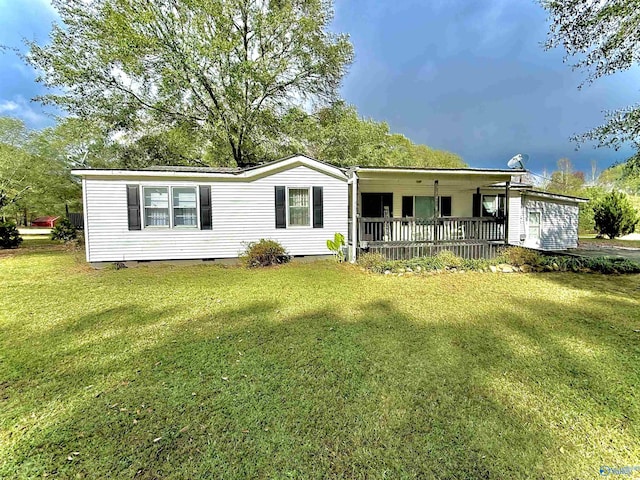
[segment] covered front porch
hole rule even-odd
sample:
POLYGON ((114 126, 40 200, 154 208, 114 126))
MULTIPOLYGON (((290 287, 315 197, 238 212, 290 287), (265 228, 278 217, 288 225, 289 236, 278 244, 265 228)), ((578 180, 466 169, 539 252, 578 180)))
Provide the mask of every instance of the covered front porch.
POLYGON ((519 208, 519 193, 511 191, 512 177, 520 172, 508 170, 365 168, 361 167, 350 172, 350 208, 348 240, 351 260, 355 261, 362 252, 377 252, 390 259, 401 259, 423 256, 435 255, 442 250, 449 250, 463 258, 490 258, 495 256, 501 247, 509 242, 510 203, 519 208))

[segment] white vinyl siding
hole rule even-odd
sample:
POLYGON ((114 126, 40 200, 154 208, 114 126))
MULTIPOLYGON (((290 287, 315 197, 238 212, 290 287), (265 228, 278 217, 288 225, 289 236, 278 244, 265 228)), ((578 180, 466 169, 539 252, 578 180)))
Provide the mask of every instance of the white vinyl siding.
POLYGON ((522 208, 521 195, 520 191, 513 190, 510 192, 509 205, 509 214, 508 237, 508 243, 512 245, 522 245, 521 237, 524 231, 524 226, 522 218, 523 212, 522 208))
POLYGON ((337 232, 347 235, 347 190, 346 177, 342 179, 303 165, 298 165, 251 181, 207 180, 202 178, 190 180, 139 178, 105 179, 85 178, 85 209, 88 228, 87 257, 90 262, 140 260, 209 259, 236 258, 245 248, 247 243, 264 238, 273 239, 281 243, 291 255, 329 255, 325 242, 337 232), (212 219, 212 230, 201 230, 193 228, 144 228, 139 231, 128 231, 126 185, 139 184, 143 187, 156 187, 163 184, 175 188, 211 185, 212 219), (323 186, 324 228, 275 228, 275 186, 286 186, 290 189, 323 186))
POLYGON ((526 194, 523 198, 523 217, 526 228, 524 245, 529 245, 533 241, 531 227, 531 213, 540 212, 539 246, 543 250, 563 250, 577 247, 578 239, 578 221, 579 207, 575 204, 547 198, 536 197, 531 194, 526 194))

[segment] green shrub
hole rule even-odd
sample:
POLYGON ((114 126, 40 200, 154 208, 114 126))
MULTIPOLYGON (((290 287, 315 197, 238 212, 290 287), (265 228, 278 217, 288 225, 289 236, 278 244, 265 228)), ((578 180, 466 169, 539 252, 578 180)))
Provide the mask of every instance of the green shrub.
POLYGON ((595 228, 599 234, 606 235, 611 239, 628 234, 633 232, 640 219, 636 211, 626 195, 621 192, 613 191, 603 197, 593 205, 595 228))
POLYGON ((57 222, 51 232, 51 240, 58 240, 63 241, 66 243, 76 239, 77 237, 77 231, 74 225, 70 221, 69 219, 65 218, 57 222))
POLYGON ((17 228, 15 224, 7 222, 0 222, 0 248, 5 249, 17 248, 21 244, 23 240, 19 233, 17 228))
POLYGON ((242 263, 248 268, 263 267, 282 264, 289 262, 291 258, 281 244, 276 241, 267 239, 260 239, 259 241, 249 243, 241 258, 242 263))
POLYGON ((578 230, 579 234, 589 234, 596 233, 595 226, 593 206, 599 202, 606 194, 605 190, 601 187, 598 186, 586 187, 583 195, 590 199, 587 203, 581 203, 579 206, 579 211, 578 230))
POLYGON ((498 257, 491 259, 463 259, 454 255, 449 251, 443 251, 433 257, 421 257, 404 260, 388 261, 381 254, 373 253, 366 253, 360 256, 358 262, 361 266, 374 272, 381 273, 388 271, 395 273, 408 272, 426 272, 456 268, 460 270, 477 271, 487 271, 491 265, 497 265, 501 263, 508 263, 515 266, 530 265, 536 267, 537 271, 543 270, 585 272, 589 271, 606 274, 625 274, 640 273, 640 263, 625 259, 609 257, 594 257, 548 256, 522 247, 508 247, 498 257))
POLYGON ((590 271, 605 274, 623 274, 640 273, 640 263, 635 262, 627 259, 611 257, 590 257, 550 256, 542 256, 539 265, 541 267, 545 267, 560 271, 568 271, 579 272, 590 271))
POLYGON ((442 250, 436 255, 436 259, 438 259, 442 263, 444 267, 457 268, 461 267, 463 265, 464 259, 455 255, 454 253, 448 250, 442 250))
POLYGON ((482 271, 488 269, 490 265, 494 265, 498 263, 505 263, 501 261, 497 261, 494 259, 464 259, 462 264, 462 268, 466 270, 477 271, 482 271))
POLYGON ((360 255, 357 262, 360 266, 364 268, 375 272, 379 272, 383 271, 382 266, 386 264, 387 262, 386 258, 382 254, 378 253, 371 253, 367 252, 360 255))
POLYGON ((529 265, 534 266, 539 264, 541 260, 541 255, 534 250, 523 247, 507 247, 502 253, 506 263, 516 266, 529 265))

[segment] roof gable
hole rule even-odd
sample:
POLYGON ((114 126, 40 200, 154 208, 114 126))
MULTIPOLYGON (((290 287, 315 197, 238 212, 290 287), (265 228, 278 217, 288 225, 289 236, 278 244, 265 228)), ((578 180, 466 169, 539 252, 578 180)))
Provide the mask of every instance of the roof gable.
POLYGON ((303 155, 296 155, 260 165, 245 168, 235 167, 196 167, 172 166, 152 167, 140 170, 114 169, 86 169, 72 170, 72 174, 85 178, 198 178, 202 179, 207 178, 236 181, 251 181, 302 165, 325 174, 346 181, 347 177, 343 169, 303 155))

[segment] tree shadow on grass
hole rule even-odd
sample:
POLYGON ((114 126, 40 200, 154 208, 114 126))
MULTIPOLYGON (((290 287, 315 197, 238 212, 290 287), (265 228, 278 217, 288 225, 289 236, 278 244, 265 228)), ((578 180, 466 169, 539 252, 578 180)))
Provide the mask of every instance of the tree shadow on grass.
MULTIPOLYGON (((146 342, 132 337, 128 327, 104 338, 99 335, 41 368, 40 389, 54 389, 63 408, 56 410, 46 404, 34 410, 38 417, 50 414, 24 431, 16 430, 0 473, 31 476, 49 472, 64 476, 160 478, 247 477, 276 478, 530 478, 595 476, 600 462, 632 461, 635 450, 615 452, 623 443, 637 444, 638 432, 630 424, 611 434, 606 429, 638 414, 626 390, 639 381, 634 364, 638 356, 638 344, 622 342, 605 321, 587 321, 583 309, 549 304, 544 313, 562 310, 562 321, 550 322, 539 316, 540 304, 518 297, 518 310, 501 305, 490 318, 464 313, 452 314, 444 320, 425 321, 402 312, 389 300, 363 303, 357 318, 345 318, 340 311, 329 308, 284 316, 277 301, 251 303, 243 308, 224 309, 184 321, 170 321, 173 311, 164 316, 153 310, 106 310, 96 319, 81 318, 69 331, 49 333, 51 341, 103 330, 104 325, 120 324, 133 317, 132 329, 159 328, 146 342), (585 453, 605 454, 583 437, 590 434, 607 436, 610 457, 585 458, 585 453), (90 351, 110 351, 120 346, 120 355, 108 362, 93 362, 90 351), (47 383, 46 374, 61 370, 82 381, 71 383, 53 375, 47 383), (613 388, 601 379, 612 372, 621 388, 613 388)), ((596 302, 588 306, 599 319, 607 310, 596 302)))
POLYGON ((531 274, 563 287, 568 287, 593 292, 599 293, 626 294, 637 300, 640 296, 640 274, 611 274, 589 273, 557 272, 531 274), (616 280, 621 278, 625 279, 624 286, 621 287, 621 283, 616 280))

